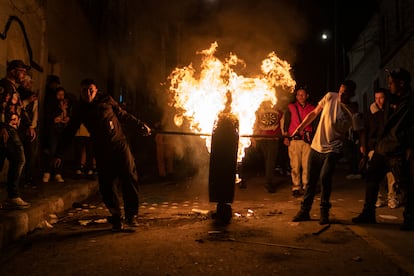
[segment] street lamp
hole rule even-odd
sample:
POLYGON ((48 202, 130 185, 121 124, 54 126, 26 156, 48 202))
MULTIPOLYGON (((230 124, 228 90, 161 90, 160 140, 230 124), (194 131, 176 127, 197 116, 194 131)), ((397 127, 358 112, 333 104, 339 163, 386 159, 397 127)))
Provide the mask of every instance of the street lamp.
POLYGON ((330 82, 330 59, 329 50, 330 48, 328 43, 331 38, 331 37, 329 33, 330 32, 324 31, 321 35, 322 42, 327 44, 326 49, 327 49, 325 58, 326 60, 326 91, 329 91, 330 87, 329 88, 330 82))

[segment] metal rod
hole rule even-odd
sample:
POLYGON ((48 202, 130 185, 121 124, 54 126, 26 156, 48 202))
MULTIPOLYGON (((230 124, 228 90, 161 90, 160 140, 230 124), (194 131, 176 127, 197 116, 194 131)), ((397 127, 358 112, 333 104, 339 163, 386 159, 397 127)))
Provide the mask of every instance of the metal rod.
POLYGON ((188 132, 170 131, 158 130, 154 132, 157 134, 174 135, 178 135, 195 136, 212 136, 212 134, 210 132, 209 134, 205 133, 198 133, 188 132))
MULTIPOLYGON (((157 134, 172 135, 197 136, 212 136, 212 134, 210 133, 199 133, 187 132, 173 131, 169 131, 159 130, 154 132, 157 134)), ((241 134, 243 135, 239 135, 239 137, 248 138, 262 138, 273 139, 277 140, 281 138, 269 135, 253 135, 241 134)))

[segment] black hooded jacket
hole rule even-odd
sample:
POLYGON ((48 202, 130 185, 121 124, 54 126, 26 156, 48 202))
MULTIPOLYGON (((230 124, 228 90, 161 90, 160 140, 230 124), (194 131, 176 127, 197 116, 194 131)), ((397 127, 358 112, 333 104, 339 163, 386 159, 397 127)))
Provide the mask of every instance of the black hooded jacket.
POLYGON ((375 150, 376 153, 386 156, 398 156, 403 157, 407 148, 412 147, 412 131, 414 124, 414 98, 411 91, 407 91, 396 103, 396 109, 386 121, 382 132, 378 140, 375 150))
POLYGON ((75 135, 82 122, 89 132, 94 146, 96 157, 113 153, 117 146, 127 144, 127 138, 123 126, 132 130, 142 131, 143 125, 141 121, 120 107, 120 106, 110 95, 99 92, 98 93, 92 102, 88 103, 81 100, 79 104, 73 113, 72 118, 67 128, 66 128, 58 147, 58 157, 62 156, 64 151, 75 135))

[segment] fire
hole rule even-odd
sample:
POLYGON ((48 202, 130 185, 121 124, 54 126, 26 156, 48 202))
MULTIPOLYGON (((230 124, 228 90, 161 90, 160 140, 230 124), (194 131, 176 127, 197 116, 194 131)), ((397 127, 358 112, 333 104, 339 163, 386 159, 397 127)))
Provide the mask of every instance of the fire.
MULTIPOLYGON (((281 89, 292 93, 296 84, 290 73, 291 67, 289 63, 281 59, 273 52, 268 54, 267 58, 262 61, 261 74, 255 78, 238 75, 234 68, 238 66, 245 66, 244 61, 238 58, 235 54, 230 54, 223 63, 214 55, 219 44, 215 42, 208 48, 197 53, 202 56, 199 74, 191 64, 181 68, 175 68, 169 77, 171 85, 169 89, 174 98, 173 105, 176 109, 175 124, 179 126, 186 120, 191 131, 198 133, 211 133, 214 123, 220 112, 224 110, 228 97, 227 92, 231 92, 231 111, 239 120, 239 132, 241 136, 252 136, 255 119, 255 112, 263 101, 271 101, 274 106, 277 102, 276 89, 281 89)), ((238 149, 238 161, 241 161, 244 155, 244 149, 250 146, 250 137, 240 137, 238 149)), ((206 145, 210 152, 211 136, 202 136, 206 141, 206 145)))

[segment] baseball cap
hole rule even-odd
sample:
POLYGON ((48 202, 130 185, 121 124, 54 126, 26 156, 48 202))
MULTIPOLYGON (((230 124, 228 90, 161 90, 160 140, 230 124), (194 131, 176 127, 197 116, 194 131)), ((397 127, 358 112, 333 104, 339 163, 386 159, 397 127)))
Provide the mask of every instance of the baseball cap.
POLYGON ((11 70, 20 68, 23 69, 29 70, 32 67, 28 65, 27 65, 21 60, 13 60, 9 62, 7 62, 7 71, 11 71, 11 70))

